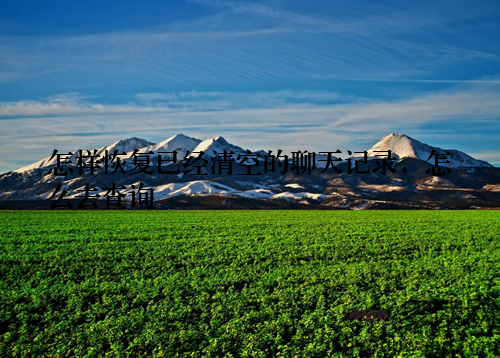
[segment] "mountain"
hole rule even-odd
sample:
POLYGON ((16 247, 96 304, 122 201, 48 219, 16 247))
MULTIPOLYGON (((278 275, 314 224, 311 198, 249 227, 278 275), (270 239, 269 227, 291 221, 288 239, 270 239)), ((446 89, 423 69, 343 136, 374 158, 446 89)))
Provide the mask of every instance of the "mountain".
POLYGON ((217 137, 203 141, 193 150, 193 157, 197 157, 200 151, 204 153, 204 158, 215 158, 215 151, 220 158, 224 152, 229 153, 234 152, 226 157, 234 159, 235 163, 243 163, 250 165, 254 163, 254 159, 264 161, 264 157, 268 153, 262 150, 256 151, 250 151, 250 154, 254 155, 258 154, 261 157, 250 156, 246 157, 248 154, 246 150, 236 145, 229 143, 226 139, 221 136, 217 136, 217 137))
MULTIPOLYGON (((118 171, 106 174, 102 168, 96 170, 93 175, 79 175, 78 169, 63 176, 55 176, 48 170, 56 164, 56 159, 48 157, 28 166, 0 175, 0 208, 47 208, 57 186, 69 193, 65 198, 77 203, 85 185, 97 189, 92 193, 100 195, 99 206, 106 205, 105 195, 114 183, 117 187, 125 186, 126 203, 133 191, 132 185, 143 183, 145 188, 153 190, 157 204, 162 208, 302 208, 335 209, 468 208, 500 208, 500 169, 457 150, 446 150, 428 145, 403 134, 393 133, 379 140, 368 152, 370 169, 368 174, 358 174, 349 170, 347 160, 335 162, 336 171, 330 168, 320 175, 326 163, 318 161, 326 159, 326 155, 316 154, 316 168, 309 175, 307 170, 292 170, 290 161, 286 173, 284 162, 276 163, 275 171, 270 171, 261 157, 257 166, 251 159, 244 162, 235 161, 231 175, 227 169, 220 170, 216 161, 201 162, 183 161, 186 153, 204 152, 206 157, 225 152, 234 152, 234 160, 239 155, 245 156, 247 151, 220 136, 202 141, 180 133, 156 144, 137 137, 120 140, 110 145, 96 148, 97 155, 104 155, 105 150, 127 153, 121 165, 125 172, 118 171), (441 153, 449 152, 451 172, 442 177, 429 174, 434 162, 428 159, 432 150, 441 153), (388 171, 384 174, 372 170, 380 165, 374 160, 377 152, 390 150, 398 159, 394 166, 395 172, 388 171), (134 172, 135 165, 131 155, 136 149, 141 153, 150 155, 150 173, 134 172), (164 162, 159 174, 157 154, 177 150, 177 164, 164 162)), ((250 153, 264 155, 268 153, 261 150, 250 153)), ((76 150, 70 160, 76 163, 76 150)), ((276 148, 267 148, 275 154, 276 148)))
MULTIPOLYGON (((91 154, 97 151, 97 155, 103 156, 106 149, 112 154, 116 149, 119 153, 126 152, 132 152, 136 149, 140 149, 145 147, 155 145, 153 143, 141 138, 133 137, 131 138, 123 139, 118 141, 114 143, 109 146, 105 146, 97 148, 91 150, 91 154)), ((58 159, 54 156, 51 160, 51 155, 39 161, 29 165, 28 165, 13 171, 16 173, 23 173, 30 172, 36 169, 47 169, 56 165, 58 159)), ((70 156, 69 159, 72 163, 76 163, 79 149, 72 151, 73 155, 70 156)))
MULTIPOLYGON (((451 163, 447 163, 439 164, 440 166, 453 168, 462 167, 494 167, 485 161, 476 159, 460 151, 452 149, 443 149, 425 144, 404 134, 393 133, 384 137, 369 150, 367 151, 369 157, 374 157, 377 155, 383 155, 383 153, 377 153, 377 151, 384 151, 391 150, 393 156, 399 159, 406 158, 414 158, 434 164, 435 162, 435 157, 429 158, 434 149, 435 153, 442 154, 449 152, 450 154, 447 158, 451 163)), ((362 157, 364 154, 359 154, 355 157, 362 157)))
POLYGON ((235 159, 240 154, 246 154, 246 150, 238 146, 229 143, 226 139, 221 136, 216 136, 218 137, 212 139, 208 139, 200 143, 193 151, 195 153, 204 152, 206 156, 214 157, 214 150, 219 155, 224 152, 224 150, 228 153, 233 152, 234 154, 233 158, 235 159))
MULTIPOLYGON (((159 152, 171 152, 176 151, 178 160, 183 159, 187 152, 192 152, 202 141, 198 139, 186 136, 183 134, 177 134, 157 144, 150 145, 143 148, 138 152, 142 153, 146 153, 153 152, 153 156, 157 156, 159 152)), ((165 158, 170 155, 165 154, 165 158)))

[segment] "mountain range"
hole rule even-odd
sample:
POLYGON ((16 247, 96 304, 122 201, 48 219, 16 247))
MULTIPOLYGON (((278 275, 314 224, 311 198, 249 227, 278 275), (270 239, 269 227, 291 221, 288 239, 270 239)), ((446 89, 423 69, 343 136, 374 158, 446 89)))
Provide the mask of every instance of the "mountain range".
MULTIPOLYGON (((355 153, 349 157, 339 154, 343 159, 332 156, 332 163, 336 169, 327 166, 327 155, 317 153, 312 172, 297 170, 291 158, 285 163, 283 157, 276 161, 275 172, 267 171, 262 157, 268 153, 262 150, 251 151, 230 143, 221 136, 203 141, 179 133, 159 143, 155 143, 136 137, 120 140, 110 145, 89 150, 93 154, 104 157, 106 152, 122 154, 122 170, 106 175, 103 168, 96 169, 92 176, 86 168, 81 176, 75 166, 79 150, 72 151, 68 158, 73 172, 63 176, 55 176, 52 170, 57 163, 57 156, 49 156, 37 162, 0 175, 0 208, 46 208, 57 196, 49 200, 57 188, 68 193, 63 200, 82 201, 78 198, 86 184, 95 189, 91 195, 99 194, 98 206, 104 206, 104 197, 113 183, 118 187, 127 187, 122 191, 128 195, 132 192, 131 185, 143 184, 145 189, 153 189, 156 208, 285 208, 352 209, 431 208, 435 209, 452 208, 500 208, 500 169, 456 149, 443 149, 425 144, 404 134, 393 133, 384 137, 367 151, 366 164, 363 154, 355 153), (219 173, 214 151, 220 155, 223 151, 235 153, 230 157, 235 161, 231 175, 223 170, 219 173), (131 174, 137 165, 132 156, 150 156, 150 172, 131 174), (432 154, 446 154, 447 163, 439 162, 445 175, 433 175, 432 168, 436 161, 432 154), (380 158, 390 150, 394 172, 388 168, 383 176, 383 162, 380 158), (349 169, 359 160, 359 170, 368 170, 368 174, 357 174, 349 169), (197 175, 193 167, 204 164, 206 175, 197 175), (158 155, 164 158, 160 168, 171 173, 165 174, 158 172, 158 155), (177 164, 172 163, 172 151, 177 151, 177 164), (205 153, 205 161, 196 158, 199 152, 205 153), (247 170, 261 175, 247 175, 247 170), (261 158, 258 162, 254 160, 259 154, 261 158)), ((127 208, 131 208, 128 197, 123 199, 127 208)))

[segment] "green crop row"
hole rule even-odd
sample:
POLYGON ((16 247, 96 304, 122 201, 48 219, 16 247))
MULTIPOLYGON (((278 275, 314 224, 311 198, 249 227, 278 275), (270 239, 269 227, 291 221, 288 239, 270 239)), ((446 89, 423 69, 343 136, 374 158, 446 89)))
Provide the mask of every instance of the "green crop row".
POLYGON ((500 211, 118 211, 1 211, 0 219, 0 357, 418 357, 500 357, 500 211), (386 310, 391 318, 369 322, 347 318, 351 310, 386 310))

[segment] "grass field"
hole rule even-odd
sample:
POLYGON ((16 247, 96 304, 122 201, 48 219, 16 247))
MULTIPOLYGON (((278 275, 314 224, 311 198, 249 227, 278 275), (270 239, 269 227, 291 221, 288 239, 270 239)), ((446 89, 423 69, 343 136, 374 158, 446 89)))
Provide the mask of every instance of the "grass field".
POLYGON ((2 211, 0 215, 0 357, 359 357, 500 357, 500 211, 93 211, 2 211), (373 309, 389 311, 390 319, 368 322, 348 319, 351 310, 373 309))

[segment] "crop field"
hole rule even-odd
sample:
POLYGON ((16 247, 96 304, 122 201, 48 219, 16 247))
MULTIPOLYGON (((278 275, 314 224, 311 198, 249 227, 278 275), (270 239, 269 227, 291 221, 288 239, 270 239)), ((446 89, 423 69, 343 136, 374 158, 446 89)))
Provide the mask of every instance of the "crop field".
POLYGON ((0 211, 0 357, 396 357, 500 357, 500 211, 92 211, 0 211), (387 310, 389 319, 370 322, 348 319, 351 310, 387 310))

